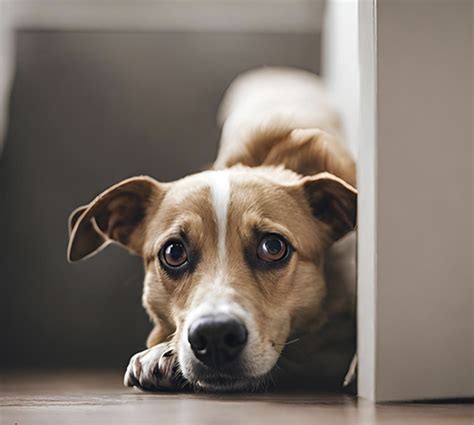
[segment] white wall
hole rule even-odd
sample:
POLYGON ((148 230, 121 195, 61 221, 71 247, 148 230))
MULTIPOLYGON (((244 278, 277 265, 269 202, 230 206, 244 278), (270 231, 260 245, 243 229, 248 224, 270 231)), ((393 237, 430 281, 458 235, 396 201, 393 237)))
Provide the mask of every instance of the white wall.
POLYGON ((13 77, 14 58, 13 55, 13 31, 11 26, 11 22, 7 20, 6 16, 2 13, 3 9, 0 7, 0 154, 1 156, 3 142, 6 132, 8 117, 8 110, 11 85, 13 77))
POLYGON ((376 0, 359 1, 358 19, 359 25, 358 49, 359 55, 358 59, 360 76, 360 122, 358 135, 360 152, 357 165, 358 197, 358 293, 357 301, 358 319, 357 327, 358 349, 358 396, 371 400, 376 400, 375 384, 376 372, 376 326, 377 252, 376 227, 377 197, 376 199, 377 177, 376 169, 377 161, 377 145, 376 134, 377 118, 376 89, 377 85, 376 54, 376 0))
POLYGON ((473 362, 474 356, 473 325, 473 178, 472 87, 473 83, 472 54, 472 4, 469 0, 427 1, 378 0, 362 2, 360 8, 361 88, 362 136, 367 143, 360 148, 359 175, 359 353, 360 357, 359 390, 362 396, 378 401, 464 397, 474 396, 473 362))
POLYGON ((345 139, 354 155, 358 157, 358 144, 357 139, 359 119, 359 72, 358 49, 358 0, 353 0, 326 0, 323 27, 322 50, 322 74, 333 100, 341 115, 343 120, 345 139))

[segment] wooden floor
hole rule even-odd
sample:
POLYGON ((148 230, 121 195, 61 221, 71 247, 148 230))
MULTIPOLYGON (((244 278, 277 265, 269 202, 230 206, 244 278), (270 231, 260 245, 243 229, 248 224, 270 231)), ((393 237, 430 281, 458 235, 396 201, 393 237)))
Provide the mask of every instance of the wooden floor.
POLYGON ((287 425, 322 424, 326 425, 351 424, 391 424, 395 425, 426 424, 453 425, 474 423, 474 410, 471 404, 422 404, 416 403, 375 405, 346 396, 307 394, 301 395, 275 394, 224 395, 144 393, 123 387, 120 374, 108 373, 86 374, 82 373, 38 374, 23 374, 0 375, 0 425, 85 424, 158 424, 162 425, 181 424, 232 424, 287 425))

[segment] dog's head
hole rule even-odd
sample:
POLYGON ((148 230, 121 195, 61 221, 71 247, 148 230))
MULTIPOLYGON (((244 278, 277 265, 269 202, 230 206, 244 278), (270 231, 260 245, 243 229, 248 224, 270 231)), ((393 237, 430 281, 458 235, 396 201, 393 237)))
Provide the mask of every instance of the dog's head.
POLYGON ((68 257, 73 262, 92 255, 112 241, 143 257, 146 271, 143 300, 146 308, 161 330, 163 336, 175 342, 180 370, 190 383, 208 389, 241 389, 258 384, 274 367, 289 336, 301 332, 308 324, 319 322, 326 289, 322 268, 325 251, 332 242, 354 228, 356 219, 356 190, 335 175, 324 173, 305 177, 282 167, 254 167, 237 166, 224 170, 205 171, 171 183, 160 183, 149 177, 130 178, 112 187, 71 215, 68 257))

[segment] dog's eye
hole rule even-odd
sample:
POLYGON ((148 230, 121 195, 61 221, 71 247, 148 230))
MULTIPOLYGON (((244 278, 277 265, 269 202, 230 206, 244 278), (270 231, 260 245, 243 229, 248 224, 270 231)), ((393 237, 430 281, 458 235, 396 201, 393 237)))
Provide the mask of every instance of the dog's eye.
POLYGON ((282 236, 275 234, 269 234, 262 239, 259 244, 257 251, 259 258, 265 261, 272 262, 277 262, 282 260, 286 258, 288 254, 289 250, 288 244, 282 236))
POLYGON ((163 246, 160 256, 163 262, 168 266, 172 268, 178 268, 184 265, 188 261, 188 257, 186 249, 183 243, 179 241, 169 241, 163 246))

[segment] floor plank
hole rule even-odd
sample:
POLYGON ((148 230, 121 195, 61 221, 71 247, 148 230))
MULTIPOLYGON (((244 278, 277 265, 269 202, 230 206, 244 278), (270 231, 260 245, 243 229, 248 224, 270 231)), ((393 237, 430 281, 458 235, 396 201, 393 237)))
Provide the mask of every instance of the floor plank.
POLYGON ((4 374, 0 376, 0 425, 39 425, 55 423, 68 424, 162 424, 246 424, 272 425, 287 424, 364 424, 389 424, 472 425, 474 421, 474 408, 472 404, 426 404, 418 403, 374 405, 345 395, 303 394, 281 394, 277 393, 216 395, 210 394, 179 394, 145 393, 123 387, 120 373, 38 373, 4 374))

